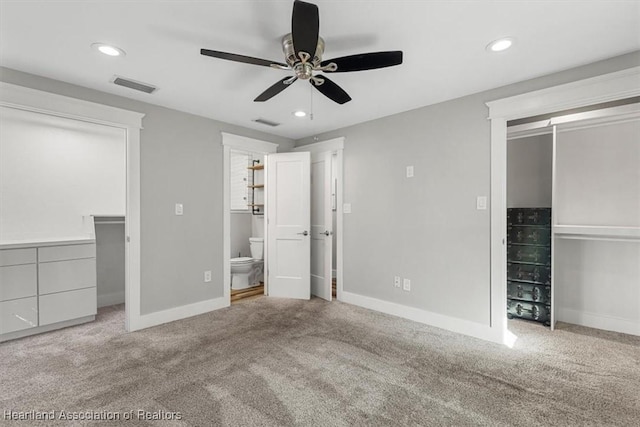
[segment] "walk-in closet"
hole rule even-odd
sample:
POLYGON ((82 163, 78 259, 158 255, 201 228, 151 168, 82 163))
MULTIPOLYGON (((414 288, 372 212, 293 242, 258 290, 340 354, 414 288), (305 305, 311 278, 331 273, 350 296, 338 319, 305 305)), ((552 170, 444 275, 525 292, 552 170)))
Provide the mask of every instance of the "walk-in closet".
POLYGON ((537 320, 553 328, 558 321, 602 329, 640 335, 640 104, 635 100, 620 101, 616 106, 605 105, 509 123, 507 151, 507 317, 537 320))

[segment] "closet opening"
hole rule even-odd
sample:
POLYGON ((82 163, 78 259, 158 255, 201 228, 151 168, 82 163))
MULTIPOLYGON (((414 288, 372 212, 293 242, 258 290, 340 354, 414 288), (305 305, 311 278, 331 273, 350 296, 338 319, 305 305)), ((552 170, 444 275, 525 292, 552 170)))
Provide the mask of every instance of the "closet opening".
POLYGON ((632 98, 635 102, 623 100, 602 108, 594 107, 550 115, 542 120, 521 120, 507 128, 506 266, 507 318, 512 319, 525 319, 537 321, 554 329, 559 322, 636 335, 640 335, 640 194, 640 105, 637 98, 632 98))

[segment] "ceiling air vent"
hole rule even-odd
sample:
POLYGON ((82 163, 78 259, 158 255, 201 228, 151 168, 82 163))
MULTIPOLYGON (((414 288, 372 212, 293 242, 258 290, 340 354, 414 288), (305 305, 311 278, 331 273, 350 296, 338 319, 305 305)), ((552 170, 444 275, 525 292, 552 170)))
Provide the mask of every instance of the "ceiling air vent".
POLYGON ((157 88, 148 84, 143 83, 139 82, 133 80, 115 76, 113 82, 114 84, 122 86, 150 94, 157 90, 157 88))
POLYGON ((275 127, 280 125, 280 123, 274 122, 266 119, 260 118, 252 120, 257 123, 272 127, 275 127))

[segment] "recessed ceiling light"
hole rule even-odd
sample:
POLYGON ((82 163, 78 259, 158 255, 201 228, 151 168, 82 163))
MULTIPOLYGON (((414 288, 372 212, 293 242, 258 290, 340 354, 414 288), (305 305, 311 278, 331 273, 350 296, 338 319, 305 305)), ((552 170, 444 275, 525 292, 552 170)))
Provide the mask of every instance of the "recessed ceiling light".
POLYGON ((295 116, 298 117, 302 118, 300 117, 305 117, 307 115, 306 112, 299 110, 300 111, 296 111, 292 114, 295 116))
POLYGON ((111 56, 124 56, 126 55, 125 51, 117 47, 110 45, 109 45, 102 43, 92 43, 91 47, 106 55, 111 56))
POLYGON ((514 39, 510 37, 508 37, 499 39, 493 41, 487 45, 487 50, 493 52, 500 52, 505 50, 509 48, 513 45, 514 41, 514 39))

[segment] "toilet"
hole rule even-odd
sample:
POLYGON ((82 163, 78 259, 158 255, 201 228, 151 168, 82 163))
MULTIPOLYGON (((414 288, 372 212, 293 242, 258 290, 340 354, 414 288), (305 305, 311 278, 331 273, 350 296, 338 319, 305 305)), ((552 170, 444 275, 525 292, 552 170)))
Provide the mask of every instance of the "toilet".
POLYGON ((251 257, 239 257, 231 259, 231 288, 235 290, 243 289, 259 285, 263 278, 263 254, 264 238, 250 237, 250 244, 251 257))

